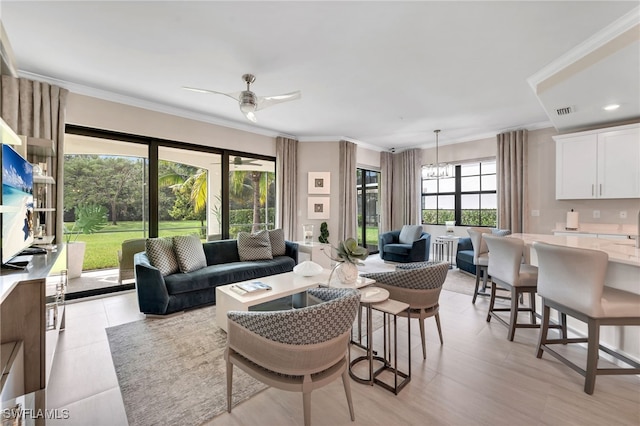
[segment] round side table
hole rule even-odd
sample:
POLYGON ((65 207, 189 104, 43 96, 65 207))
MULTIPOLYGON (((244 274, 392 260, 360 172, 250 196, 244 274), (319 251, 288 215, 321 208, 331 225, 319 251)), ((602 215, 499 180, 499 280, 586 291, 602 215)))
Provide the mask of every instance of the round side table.
POLYGON ((366 355, 357 357, 350 362, 349 367, 349 375, 357 382, 372 385, 374 384, 373 361, 374 359, 385 362, 384 358, 378 356, 374 356, 373 351, 372 310, 372 304, 379 303, 385 301, 389 298, 389 292, 385 289, 374 287, 367 287, 359 290, 361 296, 360 303, 366 308, 367 334, 366 355), (353 367, 360 362, 365 360, 368 362, 369 373, 368 378, 358 377, 353 370, 353 367))

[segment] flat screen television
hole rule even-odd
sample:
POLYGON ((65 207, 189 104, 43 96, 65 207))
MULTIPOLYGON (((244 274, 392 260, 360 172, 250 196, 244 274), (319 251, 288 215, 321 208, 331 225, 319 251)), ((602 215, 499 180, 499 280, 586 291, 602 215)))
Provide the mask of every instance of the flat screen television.
POLYGON ((2 196, 1 201, 2 209, 1 220, 2 224, 1 251, 1 264, 7 264, 13 258, 26 248, 32 245, 34 241, 33 207, 33 169, 31 164, 8 145, 3 144, 1 157, 2 179, 2 196))

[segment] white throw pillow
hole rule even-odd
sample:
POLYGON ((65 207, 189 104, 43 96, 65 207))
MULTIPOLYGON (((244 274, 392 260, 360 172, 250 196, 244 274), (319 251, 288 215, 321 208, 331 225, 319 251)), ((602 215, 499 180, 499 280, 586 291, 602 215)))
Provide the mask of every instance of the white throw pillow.
POLYGON ((261 231, 255 234, 251 234, 246 232, 239 232, 237 239, 238 253, 241 261, 273 259, 269 235, 268 231, 264 231, 261 231))

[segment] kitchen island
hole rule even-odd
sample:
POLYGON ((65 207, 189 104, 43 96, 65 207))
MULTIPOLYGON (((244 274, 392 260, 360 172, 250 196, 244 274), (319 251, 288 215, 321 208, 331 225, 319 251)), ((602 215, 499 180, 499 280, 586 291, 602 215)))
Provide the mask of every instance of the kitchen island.
MULTIPOLYGON (((606 286, 640 294, 640 249, 635 247, 635 241, 630 239, 623 240, 599 238, 586 238, 578 236, 562 235, 564 236, 539 234, 513 234, 508 237, 522 239, 526 247, 530 249, 535 241, 562 246, 603 251, 609 255, 609 262, 605 282, 606 286)), ((627 326, 629 327, 608 326, 601 328, 601 343, 626 355, 640 362, 640 327, 627 326)), ((568 325, 573 331, 586 336, 586 324, 569 318, 568 325)), ((529 250, 527 254, 529 263, 537 266, 537 257, 534 250, 529 250)), ((567 265, 570 269, 572 265, 567 265)))

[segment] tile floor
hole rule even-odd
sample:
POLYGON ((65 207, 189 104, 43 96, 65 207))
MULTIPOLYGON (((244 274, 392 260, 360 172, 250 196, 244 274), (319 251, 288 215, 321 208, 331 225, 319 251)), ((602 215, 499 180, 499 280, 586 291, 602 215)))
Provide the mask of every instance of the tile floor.
MULTIPOLYGON (((426 362, 420 356, 418 327, 412 327, 412 348, 414 372, 411 383, 397 397, 382 389, 352 383, 357 422, 351 423, 343 410, 322 410, 316 407, 328 404, 344 405, 342 386, 338 381, 313 393, 315 409, 312 413, 314 424, 466 424, 623 424, 640 425, 640 378, 636 376, 602 376, 598 378, 595 394, 590 397, 582 392, 583 378, 547 355, 540 361, 533 354, 538 330, 518 330, 514 343, 506 341, 506 328, 494 321, 488 324, 485 320, 488 301, 481 297, 474 306, 470 301, 470 296, 443 290, 440 298, 441 314, 445 344, 439 345, 435 324, 429 319, 426 324, 428 353, 426 362)), ((105 328, 145 318, 139 313, 135 292, 67 304, 66 309, 66 329, 60 336, 47 391, 48 408, 69 409, 70 419, 49 421, 48 425, 116 426, 128 424, 110 353, 105 328)), ((268 389, 236 407, 233 412, 216 417, 211 424, 254 425, 301 424, 301 397, 297 394, 268 389)))

